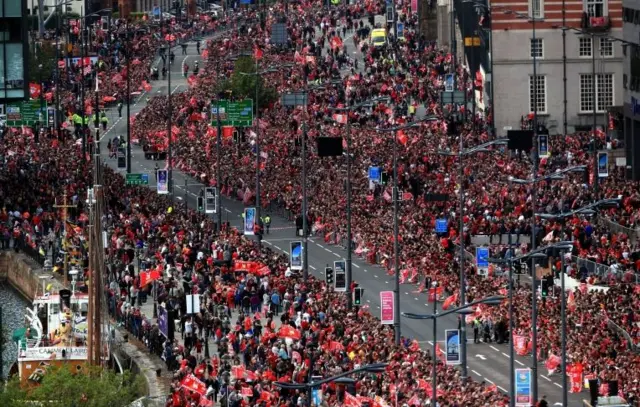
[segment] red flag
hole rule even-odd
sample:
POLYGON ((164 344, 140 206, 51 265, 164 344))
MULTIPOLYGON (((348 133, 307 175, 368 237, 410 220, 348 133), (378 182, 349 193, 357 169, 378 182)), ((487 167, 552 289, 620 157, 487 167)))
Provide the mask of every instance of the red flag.
POLYGON ((29 84, 30 98, 32 99, 36 99, 40 96, 41 92, 41 85, 36 83, 31 83, 29 84))
POLYGON ((407 144, 408 138, 404 131, 400 130, 397 133, 397 139, 400 144, 405 145, 407 144))
POLYGON ((569 312, 574 312, 576 309, 576 303, 575 296, 573 290, 571 290, 568 296, 567 301, 567 308, 569 312))
POLYGON ((260 48, 260 47, 256 45, 254 48, 254 58, 257 60, 259 60, 263 58, 263 52, 260 48))
POLYGON ((244 397, 251 397, 253 396, 253 392, 252 388, 248 387, 242 387, 241 390, 241 395, 244 397))
POLYGON ((560 364, 562 359, 558 356, 551 354, 550 354, 545 364, 549 374, 552 374, 560 364))
POLYGON ((337 341, 331 341, 330 344, 329 349, 330 347, 330 351, 344 351, 345 348, 344 348, 343 344, 337 341))
POLYGON ((199 407, 213 407, 213 401, 210 400, 205 397, 201 397, 199 403, 199 407))
POLYGON ((457 293, 446 298, 441 309, 446 310, 457 301, 457 293))
POLYGON ((181 383, 182 387, 189 390, 200 394, 201 395, 205 395, 207 390, 206 385, 192 374, 183 379, 181 383))
POLYGON ((356 397, 347 392, 345 392, 344 397, 344 404, 345 406, 356 407, 361 407, 362 404, 360 402, 356 397))

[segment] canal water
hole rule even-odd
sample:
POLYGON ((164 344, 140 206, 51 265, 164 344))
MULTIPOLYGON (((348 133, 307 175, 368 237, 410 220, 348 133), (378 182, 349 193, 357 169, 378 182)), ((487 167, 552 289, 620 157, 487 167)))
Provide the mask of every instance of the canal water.
POLYGON ((11 342, 11 336, 14 330, 23 326, 25 312, 25 308, 31 304, 6 282, 0 284, 0 305, 2 309, 2 332, 6 335, 6 339, 2 354, 3 366, 2 372, 5 377, 8 373, 10 365, 17 360, 17 347, 15 343, 11 342))

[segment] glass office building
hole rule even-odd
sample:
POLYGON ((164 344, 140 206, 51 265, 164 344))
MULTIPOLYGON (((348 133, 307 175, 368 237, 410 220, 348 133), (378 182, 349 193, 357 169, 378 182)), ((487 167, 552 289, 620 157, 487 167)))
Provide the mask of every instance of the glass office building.
POLYGON ((8 100, 24 99, 29 96, 26 75, 28 64, 28 52, 27 15, 26 0, 0 0, 0 101, 8 100))

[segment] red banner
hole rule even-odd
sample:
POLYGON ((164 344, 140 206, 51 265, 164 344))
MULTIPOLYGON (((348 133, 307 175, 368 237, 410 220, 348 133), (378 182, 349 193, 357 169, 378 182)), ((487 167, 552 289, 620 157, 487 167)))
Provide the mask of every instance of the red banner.
POLYGON ((561 358, 558 356, 551 354, 547 360, 545 364, 549 374, 552 374, 557 368, 561 363, 561 358))
POLYGON ((582 378, 583 370, 581 365, 574 363, 567 368, 567 375, 569 376, 570 388, 570 393, 577 393, 581 392, 582 388, 582 378))
POLYGON ((253 392, 252 388, 248 387, 242 387, 241 390, 241 395, 244 397, 251 397, 253 396, 253 392))
POLYGON ((514 335, 514 346, 517 354, 522 356, 527 354, 527 341, 526 337, 519 335, 514 335))
POLYGON ((186 389, 200 394, 201 395, 205 395, 207 390, 206 385, 192 374, 182 379, 181 386, 186 389))
POLYGON ((41 90, 41 85, 36 83, 30 83, 29 85, 30 97, 31 99, 35 99, 39 98, 42 88, 41 90))
POLYGON ((262 266, 261 263, 253 261, 245 261, 235 260, 234 263, 234 271, 245 271, 249 273, 253 274, 262 266))

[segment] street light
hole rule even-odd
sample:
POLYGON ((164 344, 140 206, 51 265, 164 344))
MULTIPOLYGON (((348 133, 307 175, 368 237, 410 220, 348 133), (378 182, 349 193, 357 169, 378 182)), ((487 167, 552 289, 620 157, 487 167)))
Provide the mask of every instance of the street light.
POLYGON ((401 333, 400 314, 400 279, 399 260, 400 256, 399 251, 399 211, 397 161, 397 133, 402 130, 419 127, 422 122, 439 120, 433 116, 429 116, 417 122, 402 126, 385 129, 378 129, 378 131, 385 132, 393 132, 394 136, 393 145, 393 213, 394 235, 394 263, 395 281, 394 296, 395 310, 394 321, 395 343, 397 346, 400 342, 401 333))
MULTIPOLYGON (((564 249, 572 247, 572 243, 567 241, 558 243, 537 249, 522 256, 515 257, 511 254, 508 259, 501 259, 489 258, 489 262, 497 264, 507 263, 509 270, 509 291, 508 295, 509 301, 509 336, 510 379, 509 400, 510 407, 515 407, 515 351, 513 337, 514 317, 513 294, 513 265, 514 261, 519 261, 533 259, 546 258, 547 256, 544 252, 549 249, 564 249)), ((509 233, 509 238, 512 236, 509 233)))
MULTIPOLYGON (((534 167, 532 173, 532 179, 527 179, 509 178, 509 182, 524 185, 531 185, 531 198, 532 211, 535 215, 537 204, 537 192, 536 183, 543 181, 548 181, 562 179, 565 173, 582 172, 586 170, 586 166, 583 165, 571 167, 540 177, 534 178, 538 171, 538 153, 536 146, 532 152, 534 167)), ((537 364, 538 366, 537 343, 537 293, 536 291, 537 277, 535 273, 535 259, 531 257, 532 295, 532 319, 532 386, 533 390, 532 392, 533 400, 537 403, 538 385, 537 364)), ((532 216, 531 223, 531 228, 530 247, 532 253, 536 248, 536 216, 532 216)), ((534 132, 534 143, 537 143, 536 138, 534 132)))
POLYGON ((373 98, 354 105, 343 107, 329 108, 333 111, 340 112, 346 112, 346 133, 347 137, 346 146, 347 186, 346 184, 347 194, 347 206, 346 210, 347 222, 347 245, 346 274, 347 300, 347 305, 348 309, 352 308, 351 288, 352 276, 352 247, 351 214, 351 155, 350 151, 351 141, 351 123, 349 115, 350 111, 365 107, 369 107, 375 103, 384 100, 389 100, 386 98, 380 97, 378 98, 373 98))
MULTIPOLYGON (((568 406, 568 394, 566 364, 566 315, 566 301, 565 284, 564 261, 564 253, 561 249, 561 266, 560 270, 561 288, 561 363, 562 385, 562 406, 568 406)), ((540 218, 552 220, 561 219, 573 216, 577 214, 592 214, 596 213, 595 209, 601 206, 619 206, 619 199, 604 199, 566 213, 552 214, 534 214, 540 218)))
MULTIPOLYGON (((464 139, 462 134, 459 134, 459 152, 445 151, 439 151, 438 154, 448 156, 459 157, 459 172, 458 176, 459 180, 459 242, 460 268, 459 272, 460 286, 460 296, 459 294, 460 303, 464 303, 466 298, 465 267, 464 230, 464 185, 463 181, 464 173, 462 158, 466 156, 478 153, 491 152, 490 146, 505 145, 508 143, 508 139, 497 139, 483 143, 472 148, 464 149, 464 139)), ((467 363, 466 340, 466 325, 464 322, 461 326, 461 334, 460 332, 461 341, 462 378, 467 379, 467 363)))
MULTIPOLYGON (((273 385, 280 388, 290 390, 304 390, 307 394, 307 405, 311 406, 311 393, 313 389, 321 386, 324 384, 335 382, 345 384, 354 382, 353 379, 349 379, 346 377, 352 375, 363 372, 376 373, 383 373, 389 364, 385 362, 383 363, 376 363, 363 366, 359 368, 344 372, 334 376, 317 381, 312 381, 310 374, 307 383, 298 383, 274 382, 273 385)), ((310 368, 311 372, 313 368, 313 364, 310 368)))
MULTIPOLYGON (((438 314, 437 303, 434 299, 433 306, 433 314, 419 314, 402 312, 401 315, 407 318, 421 320, 430 319, 433 323, 433 340, 432 375, 432 398, 431 406, 436 406, 437 394, 437 319, 455 313, 466 315, 473 313, 472 306, 480 304, 486 304, 492 306, 498 305, 506 298, 503 296, 493 296, 478 300, 438 314)), ((461 334, 460 339, 461 345, 467 339, 461 334)), ((462 360, 463 366, 463 371, 466 370, 466 360, 462 360)), ((434 290, 437 286, 437 281, 432 283, 434 290)), ((467 376, 463 374, 462 379, 464 380, 467 376)), ((463 328, 465 323, 461 324, 463 328)))
MULTIPOLYGON (((255 58, 255 72, 240 72, 240 75, 245 76, 255 76, 255 123, 256 145, 256 205, 256 218, 258 223, 262 228, 260 194, 260 139, 259 135, 260 131, 259 120, 260 115, 259 106, 259 77, 264 74, 269 73, 278 72, 279 68, 291 67, 293 64, 284 64, 276 66, 271 66, 263 70, 259 71, 259 58, 255 58)), ((261 247, 261 238, 258 237, 257 242, 259 250, 261 247)))

